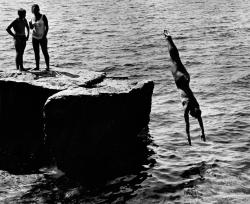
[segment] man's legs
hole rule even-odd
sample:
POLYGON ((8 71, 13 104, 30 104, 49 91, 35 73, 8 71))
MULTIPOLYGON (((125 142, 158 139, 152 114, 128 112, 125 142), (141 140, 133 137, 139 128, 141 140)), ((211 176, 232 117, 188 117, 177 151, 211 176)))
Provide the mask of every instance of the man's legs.
POLYGON ((39 40, 38 40, 34 38, 32 38, 32 43, 35 56, 36 66, 35 70, 39 70, 40 56, 39 44, 39 40))
POLYGON ((49 60, 48 47, 47 46, 48 42, 47 38, 43 38, 40 42, 42 51, 44 55, 46 66, 46 70, 49 70, 49 62, 50 58, 49 60))
POLYGON ((15 59, 16 65, 17 70, 19 70, 20 60, 20 49, 21 51, 20 46, 20 39, 15 39, 15 43, 16 55, 15 59))
POLYGON ((26 39, 22 39, 20 45, 21 43, 20 52, 20 65, 19 63, 20 67, 20 71, 24 70, 23 63, 23 58, 24 52, 26 45, 26 39))

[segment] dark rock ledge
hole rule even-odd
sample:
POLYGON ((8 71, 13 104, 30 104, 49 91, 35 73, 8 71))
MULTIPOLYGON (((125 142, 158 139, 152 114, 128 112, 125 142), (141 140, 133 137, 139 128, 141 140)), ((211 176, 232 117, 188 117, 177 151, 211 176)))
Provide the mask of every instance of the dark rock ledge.
POLYGON ((86 168, 97 162, 108 161, 112 156, 112 154, 119 154, 120 149, 130 138, 134 138, 143 128, 147 127, 151 109, 151 99, 154 85, 152 81, 132 82, 128 80, 120 80, 107 78, 105 73, 82 70, 76 70, 72 71, 64 69, 55 69, 49 72, 33 71, 21 73, 15 70, 9 71, 0 70, 0 135, 1 139, 0 148, 0 168, 15 172, 19 171, 38 168, 54 157, 57 164, 63 171, 70 172, 76 168, 78 172, 86 168))

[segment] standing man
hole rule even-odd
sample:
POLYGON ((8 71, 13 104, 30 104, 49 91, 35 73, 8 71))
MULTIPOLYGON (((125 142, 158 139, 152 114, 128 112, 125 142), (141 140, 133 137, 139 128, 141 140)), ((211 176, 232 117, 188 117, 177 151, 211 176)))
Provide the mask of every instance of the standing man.
POLYGON ((40 13, 40 9, 38 5, 37 4, 33 4, 35 5, 32 5, 31 10, 34 15, 34 16, 29 23, 30 27, 32 30, 32 43, 35 55, 36 66, 34 70, 39 70, 40 56, 40 49, 39 47, 40 45, 45 59, 46 67, 46 71, 49 71, 49 57, 47 43, 48 45, 47 34, 49 29, 47 17, 44 15, 40 13))
POLYGON ((28 23, 26 19, 26 10, 25 10, 21 8, 21 9, 18 10, 18 15, 19 17, 14 20, 7 28, 6 31, 14 38, 16 53, 16 68, 21 71, 26 71, 23 66, 23 56, 26 45, 26 42, 29 38, 29 28, 28 23), (26 37, 25 27, 27 30, 27 35, 26 37), (14 33, 13 33, 11 29, 12 29, 13 27, 14 33))
POLYGON ((168 48, 171 60, 172 60, 172 66, 171 71, 175 81, 177 87, 181 92, 181 96, 182 104, 184 108, 184 117, 186 125, 186 132, 188 139, 189 145, 191 145, 190 130, 189 118, 189 114, 198 120, 201 130, 201 140, 206 141, 204 130, 203 121, 202 122, 201 112, 198 101, 196 99, 189 85, 190 80, 190 76, 186 69, 182 63, 180 57, 179 58, 179 53, 168 31, 164 30, 164 35, 168 44, 168 48))

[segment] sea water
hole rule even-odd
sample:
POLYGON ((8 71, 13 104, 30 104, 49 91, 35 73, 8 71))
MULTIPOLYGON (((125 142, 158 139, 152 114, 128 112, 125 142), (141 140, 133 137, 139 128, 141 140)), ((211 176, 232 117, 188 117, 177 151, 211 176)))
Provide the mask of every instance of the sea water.
MULTIPOLYGON (((126 175, 110 180, 104 186, 88 189, 82 185, 72 186, 69 181, 60 185, 52 179, 47 179, 41 174, 12 175, 4 171, 0 171, 0 202, 29 202, 46 203, 67 201, 71 203, 205 203, 250 203, 250 93, 250 3, 246 0, 122 0, 115 1, 111 0, 42 0, 38 2, 42 13, 47 16, 49 23, 48 44, 51 63, 51 67, 66 68, 73 70, 77 68, 106 72, 111 76, 127 77, 138 80, 149 79, 155 81, 155 87, 152 102, 151 118, 148 131, 145 136, 151 141, 146 146, 151 153, 147 157, 148 162, 140 164, 142 168, 126 175), (200 130, 196 120, 190 118, 192 146, 188 145, 185 133, 185 125, 182 108, 178 93, 169 69, 171 65, 165 41, 162 33, 164 29, 168 29, 180 53, 181 59, 191 76, 191 81, 190 85, 201 106, 207 142, 200 141, 200 130)), ((27 20, 32 17, 30 9, 34 1, 26 0, 0 0, 1 21, 0 38, 0 67, 6 69, 15 69, 15 53, 13 40, 4 29, 17 17, 17 9, 21 7, 27 10, 27 20)), ((24 67, 29 68, 35 67, 34 55, 30 38, 27 44, 24 56, 24 67)), ((46 68, 41 52, 41 69, 46 68)))

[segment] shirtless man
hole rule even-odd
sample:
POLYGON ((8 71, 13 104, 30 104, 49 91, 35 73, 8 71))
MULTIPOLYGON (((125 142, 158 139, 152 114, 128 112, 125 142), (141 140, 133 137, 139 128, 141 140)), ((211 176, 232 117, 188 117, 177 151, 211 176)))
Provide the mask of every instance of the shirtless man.
POLYGON ((184 115, 186 126, 186 132, 188 139, 189 145, 191 145, 190 130, 189 118, 189 114, 198 120, 201 130, 201 140, 206 141, 204 130, 203 121, 202 122, 201 112, 198 101, 196 99, 192 91, 189 86, 190 79, 190 75, 189 74, 182 63, 180 57, 179 58, 179 53, 168 31, 164 30, 164 35, 168 44, 168 48, 171 60, 172 60, 172 64, 171 71, 175 81, 177 88, 180 90, 181 94, 182 104, 184 108, 184 115))
POLYGON ((6 31, 14 38, 16 53, 16 68, 21 71, 25 71, 24 67, 23 66, 23 56, 26 45, 26 41, 28 40, 29 36, 29 28, 28 23, 25 17, 26 17, 26 11, 22 8, 18 10, 18 15, 19 17, 14 20, 7 28, 6 31), (26 37, 25 28, 27 29, 27 35, 26 37), (14 29, 14 33, 12 32, 12 28, 14 29))

